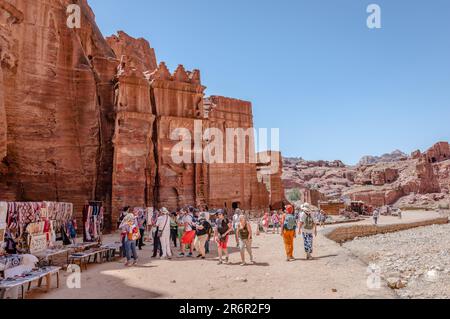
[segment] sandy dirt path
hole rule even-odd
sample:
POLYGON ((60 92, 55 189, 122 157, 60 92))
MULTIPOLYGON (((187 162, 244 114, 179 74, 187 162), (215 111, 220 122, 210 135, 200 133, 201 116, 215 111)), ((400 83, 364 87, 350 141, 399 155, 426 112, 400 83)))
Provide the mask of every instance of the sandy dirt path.
MULTIPOLYGON (((289 263, 285 261, 284 247, 281 236, 276 234, 263 234, 256 236, 253 243, 256 265, 240 267, 240 256, 235 244, 234 238, 230 239, 231 265, 218 265, 214 246, 207 260, 187 259, 160 260, 151 258, 151 247, 147 246, 139 252, 140 260, 138 267, 125 268, 121 262, 117 262, 89 265, 88 270, 81 274, 81 289, 69 289, 66 285, 66 273, 62 274, 61 289, 53 289, 48 294, 34 289, 27 298, 105 298, 109 299, 126 298, 203 298, 247 299, 258 298, 266 299, 275 298, 396 298, 394 292, 386 287, 376 290, 369 289, 367 285, 368 274, 366 264, 348 250, 327 239, 320 232, 315 241, 315 261, 305 261, 302 239, 298 237, 295 242, 295 254, 297 260, 289 263)), ((438 213, 418 212, 409 212, 404 214, 403 223, 437 217, 438 213)), ((379 224, 400 223, 399 219, 394 217, 382 217, 379 224)), ((105 242, 114 242, 119 235, 113 235, 105 237, 105 242)), ((372 221, 366 220, 359 223, 366 224, 372 221)))
POLYGON ((367 286, 367 266, 354 256, 337 244, 319 235, 315 243, 315 255, 318 259, 306 262, 300 237, 296 239, 295 255, 299 259, 289 263, 285 261, 284 246, 280 235, 264 234, 256 237, 253 244, 256 266, 239 266, 240 256, 235 246, 235 241, 231 238, 231 265, 217 265, 215 251, 204 261, 188 258, 168 260, 151 259, 151 249, 147 246, 140 252, 140 261, 138 266, 126 269, 122 263, 116 262, 88 266, 88 271, 81 273, 81 289, 68 289, 65 283, 65 273, 62 277, 60 289, 53 289, 48 294, 35 290, 29 294, 28 298, 106 298, 110 299, 123 298, 229 298, 243 299, 260 298, 266 299, 277 298, 389 298, 395 297, 390 289, 369 290, 367 286))

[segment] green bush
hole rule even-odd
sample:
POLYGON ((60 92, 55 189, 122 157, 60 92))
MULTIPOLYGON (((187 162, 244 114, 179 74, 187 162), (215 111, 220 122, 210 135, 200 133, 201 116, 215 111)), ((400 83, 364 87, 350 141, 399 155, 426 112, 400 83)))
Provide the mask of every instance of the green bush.
POLYGON ((295 188, 296 189, 291 189, 288 193, 288 200, 291 202, 295 202, 301 200, 301 194, 299 189, 295 188))

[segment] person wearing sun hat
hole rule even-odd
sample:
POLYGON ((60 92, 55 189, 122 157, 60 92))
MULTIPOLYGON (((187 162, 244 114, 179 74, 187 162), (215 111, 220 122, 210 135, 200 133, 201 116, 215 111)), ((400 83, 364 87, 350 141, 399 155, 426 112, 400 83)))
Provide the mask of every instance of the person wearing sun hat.
POLYGON ((304 242, 304 247, 306 255, 307 260, 313 259, 312 255, 313 251, 313 240, 314 236, 317 236, 317 228, 316 224, 312 215, 312 207, 308 205, 302 206, 302 211, 300 215, 299 226, 299 235, 301 234, 303 238, 304 242))
POLYGON ((171 248, 170 243, 170 213, 167 208, 163 207, 160 212, 161 212, 161 216, 159 216, 157 220, 156 225, 158 228, 158 232, 157 237, 158 235, 161 243, 162 253, 161 259, 162 258, 166 258, 170 259, 172 256, 171 248))

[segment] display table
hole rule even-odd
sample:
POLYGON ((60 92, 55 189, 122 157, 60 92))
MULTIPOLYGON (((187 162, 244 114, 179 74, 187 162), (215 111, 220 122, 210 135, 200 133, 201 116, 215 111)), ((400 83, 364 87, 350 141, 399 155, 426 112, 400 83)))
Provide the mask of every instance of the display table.
POLYGON ((115 242, 117 243, 111 243, 102 245, 101 248, 108 250, 105 257, 107 261, 113 261, 116 255, 117 252, 119 255, 120 256, 122 248, 122 244, 119 242, 115 242))
POLYGON ((46 281, 46 291, 48 292, 51 288, 52 279, 52 275, 56 275, 57 281, 57 288, 59 288, 59 273, 62 267, 51 267, 44 267, 38 270, 29 272, 25 274, 21 277, 6 279, 0 281, 0 299, 4 299, 8 291, 14 288, 21 287, 22 291, 22 299, 25 299, 25 295, 24 286, 28 283, 28 292, 31 288, 31 284, 35 281, 38 281, 38 287, 41 287, 44 277, 46 281))
POLYGON ((75 252, 81 252, 85 250, 99 246, 99 243, 97 242, 86 242, 82 243, 74 244, 66 246, 66 248, 70 249, 75 252))
POLYGON ((62 248, 60 249, 47 249, 47 250, 40 253, 34 255, 41 261, 46 261, 50 267, 51 265, 52 267, 52 261, 54 257, 61 255, 66 255, 66 261, 68 266, 69 262, 69 258, 70 254, 73 250, 69 248, 62 248))
POLYGON ((91 256, 93 259, 93 263, 98 262, 102 263, 104 258, 106 258, 107 255, 110 250, 107 248, 95 248, 97 249, 93 249, 82 252, 76 253, 71 254, 69 258, 69 263, 71 264, 75 264, 79 265, 81 271, 83 271, 83 264, 86 271, 87 270, 87 266, 91 261, 91 256))

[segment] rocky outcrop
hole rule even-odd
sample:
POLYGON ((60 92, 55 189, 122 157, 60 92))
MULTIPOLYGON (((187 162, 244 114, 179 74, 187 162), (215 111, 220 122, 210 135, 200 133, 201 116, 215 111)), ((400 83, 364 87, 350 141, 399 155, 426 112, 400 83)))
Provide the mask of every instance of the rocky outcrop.
POLYGON ((388 153, 381 156, 366 156, 362 158, 358 164, 360 166, 367 165, 371 165, 381 163, 390 162, 394 162, 402 160, 406 160, 408 157, 408 155, 399 150, 397 150, 390 153, 388 153))
POLYGON ((350 199, 364 202, 369 205, 378 206, 391 205, 397 203, 401 206, 413 206, 419 204, 426 207, 436 207, 443 204, 446 200, 450 199, 448 195, 450 182, 449 175, 450 161, 446 161, 447 143, 440 142, 424 153, 417 151, 409 158, 404 158, 402 152, 393 152, 398 155, 398 160, 394 160, 395 156, 382 156, 383 160, 375 164, 361 164, 355 167, 347 166, 337 168, 332 165, 324 165, 320 162, 309 162, 302 160, 286 159, 284 167, 283 180, 286 189, 297 188, 301 189, 305 199, 309 201, 343 199, 350 199), (426 195, 431 195, 430 199, 422 197, 426 195))

